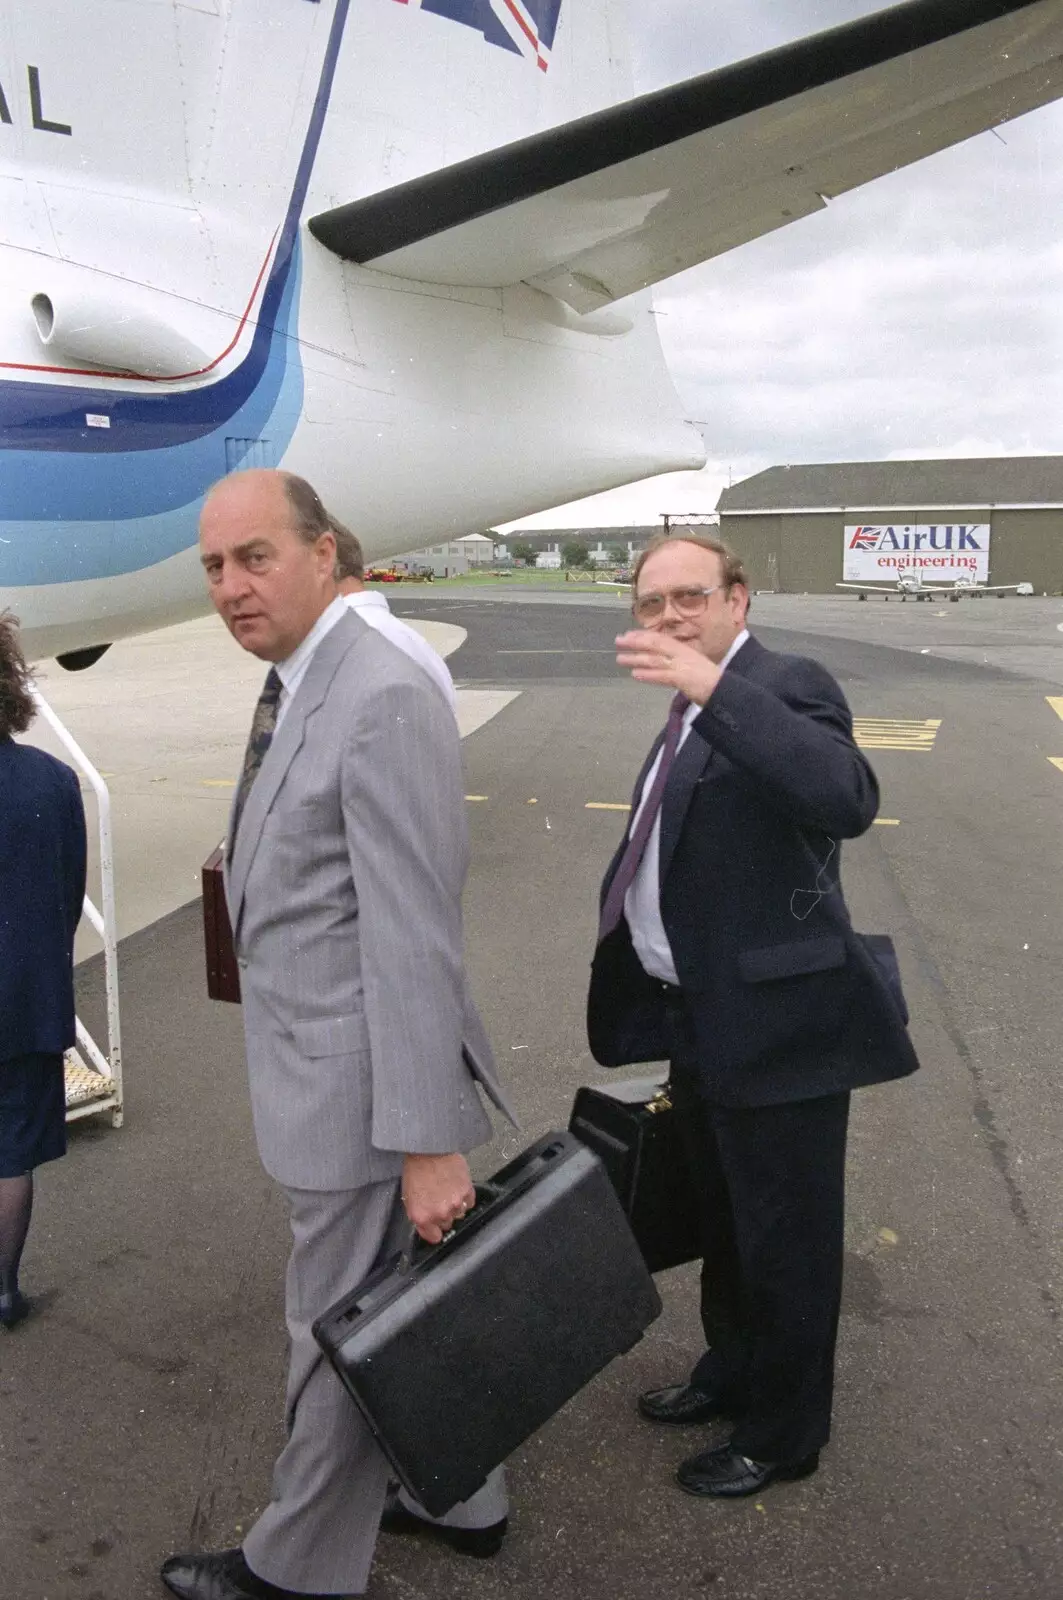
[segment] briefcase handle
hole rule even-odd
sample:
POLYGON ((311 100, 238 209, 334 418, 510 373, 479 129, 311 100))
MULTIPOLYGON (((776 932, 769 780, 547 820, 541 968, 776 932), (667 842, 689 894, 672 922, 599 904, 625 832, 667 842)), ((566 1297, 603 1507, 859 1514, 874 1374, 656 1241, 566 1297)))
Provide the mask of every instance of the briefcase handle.
POLYGON ((455 1243, 459 1237, 463 1239, 484 1225, 492 1203, 500 1198, 503 1192, 496 1185, 487 1182, 475 1185, 476 1199, 473 1207, 462 1217, 457 1218, 438 1243, 432 1244, 420 1237, 411 1222, 408 1243, 402 1254, 398 1271, 405 1271, 432 1255, 455 1243))
POLYGON ((543 1167, 559 1155, 565 1148, 564 1136, 559 1136, 545 1148, 526 1151, 517 1157, 492 1180, 475 1184, 476 1201, 472 1209, 455 1221, 439 1243, 431 1244, 421 1238, 411 1226, 409 1244, 403 1252, 399 1270, 404 1271, 431 1255, 445 1253, 485 1225, 501 1200, 511 1201, 535 1183, 543 1167))

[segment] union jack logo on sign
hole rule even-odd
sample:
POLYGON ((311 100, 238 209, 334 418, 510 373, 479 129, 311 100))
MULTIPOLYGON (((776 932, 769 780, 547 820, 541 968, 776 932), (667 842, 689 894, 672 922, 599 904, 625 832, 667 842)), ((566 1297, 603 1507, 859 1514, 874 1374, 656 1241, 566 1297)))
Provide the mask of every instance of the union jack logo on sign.
POLYGON ((397 0, 411 9, 420 9, 472 27, 481 33, 486 41, 533 60, 542 72, 548 69, 563 0, 397 0))
POLYGON ((878 547, 881 531, 880 527, 860 526, 854 529, 849 545, 850 550, 872 550, 878 547))

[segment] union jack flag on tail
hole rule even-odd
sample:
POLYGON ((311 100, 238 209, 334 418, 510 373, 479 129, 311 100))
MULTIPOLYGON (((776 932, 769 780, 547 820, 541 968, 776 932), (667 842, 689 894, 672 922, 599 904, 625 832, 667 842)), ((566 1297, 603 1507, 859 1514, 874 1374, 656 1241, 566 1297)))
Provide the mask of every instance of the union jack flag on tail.
POLYGON ((544 72, 548 69, 563 0, 396 0, 412 9, 420 9, 475 28, 490 43, 519 54, 532 61, 544 72))

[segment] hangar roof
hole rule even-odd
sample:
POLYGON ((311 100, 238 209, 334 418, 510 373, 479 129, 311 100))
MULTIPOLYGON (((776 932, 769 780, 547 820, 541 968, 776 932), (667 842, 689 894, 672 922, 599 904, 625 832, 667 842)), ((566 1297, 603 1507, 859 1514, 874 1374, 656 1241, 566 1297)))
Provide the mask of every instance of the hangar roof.
POLYGON ((865 511, 972 510, 994 507, 1063 507, 1063 455, 964 459, 892 461, 775 466, 723 490, 716 509, 722 514, 783 513, 853 510, 865 511))

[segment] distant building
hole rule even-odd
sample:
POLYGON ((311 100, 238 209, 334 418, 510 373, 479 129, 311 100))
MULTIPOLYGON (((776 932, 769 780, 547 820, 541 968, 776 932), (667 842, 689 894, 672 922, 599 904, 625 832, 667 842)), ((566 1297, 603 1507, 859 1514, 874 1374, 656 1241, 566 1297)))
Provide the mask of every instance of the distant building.
POLYGON ((718 503, 722 536, 744 557, 753 589, 833 594, 844 577, 859 572, 860 581, 888 582, 905 569, 919 568, 927 582, 950 581, 957 561, 979 581, 1004 585, 1030 581, 1037 592, 1063 593, 1063 456, 822 464, 773 467, 725 489, 718 503))
POLYGON ((473 533, 452 542, 463 552, 469 567, 489 565, 495 560, 495 542, 485 534, 473 533))
POLYGON ((649 526, 630 526, 595 528, 562 528, 542 530, 516 530, 506 533, 503 545, 497 546, 500 552, 504 549, 511 555, 515 544, 529 545, 538 553, 545 551, 560 551, 565 544, 577 542, 583 545, 592 561, 597 565, 614 565, 616 560, 614 552, 619 554, 624 564, 628 564, 662 529, 660 523, 649 526))
POLYGON ((405 553, 399 560, 412 568, 429 568, 436 577, 447 577, 465 574, 471 569, 490 565, 495 561, 495 541, 487 535, 473 533, 444 543, 405 553))
POLYGON ((512 562, 515 545, 528 546, 535 552, 536 565, 553 571, 562 565, 561 551, 566 543, 579 543, 584 547, 592 564, 603 568, 632 564, 642 549, 663 531, 661 523, 650 525, 510 531, 504 536, 492 537, 490 533, 472 533, 445 543, 410 552, 400 558, 411 566, 430 567, 437 576, 452 576, 492 564, 512 562), (550 557, 550 561, 539 561, 544 554, 550 557))

